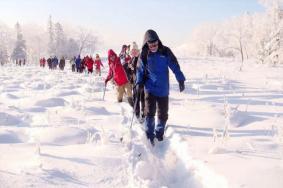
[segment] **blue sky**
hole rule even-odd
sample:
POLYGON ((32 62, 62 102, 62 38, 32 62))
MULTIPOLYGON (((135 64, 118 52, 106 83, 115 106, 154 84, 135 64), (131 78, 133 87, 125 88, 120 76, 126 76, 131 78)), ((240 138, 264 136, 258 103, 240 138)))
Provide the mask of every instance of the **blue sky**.
POLYGON ((256 0, 0 0, 0 21, 13 26, 17 20, 23 23, 35 23, 46 26, 47 20, 50 13, 54 20, 71 24, 94 28, 98 33, 102 35, 107 47, 113 45, 115 47, 123 43, 130 43, 134 41, 141 43, 145 31, 150 28, 156 29, 164 43, 170 46, 177 46, 183 44, 190 33, 193 27, 205 22, 216 22, 224 20, 234 16, 238 16, 245 12, 254 12, 263 11, 263 7, 258 4, 256 0))

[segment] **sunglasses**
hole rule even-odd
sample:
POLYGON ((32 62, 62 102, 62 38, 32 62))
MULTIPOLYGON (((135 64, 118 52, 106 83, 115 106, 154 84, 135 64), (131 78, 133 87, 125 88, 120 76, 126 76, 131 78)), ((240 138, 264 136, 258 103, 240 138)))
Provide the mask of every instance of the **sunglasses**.
POLYGON ((154 41, 152 41, 147 43, 149 48, 154 48, 158 47, 158 40, 154 41))

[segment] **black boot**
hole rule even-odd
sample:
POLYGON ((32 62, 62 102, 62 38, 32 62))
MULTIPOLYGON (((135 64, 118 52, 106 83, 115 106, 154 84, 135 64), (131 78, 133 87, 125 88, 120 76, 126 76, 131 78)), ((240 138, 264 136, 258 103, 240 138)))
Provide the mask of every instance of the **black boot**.
POLYGON ((154 139, 149 139, 151 145, 154 146, 155 146, 154 139))
POLYGON ((163 135, 161 136, 156 137, 159 142, 163 141, 163 135))

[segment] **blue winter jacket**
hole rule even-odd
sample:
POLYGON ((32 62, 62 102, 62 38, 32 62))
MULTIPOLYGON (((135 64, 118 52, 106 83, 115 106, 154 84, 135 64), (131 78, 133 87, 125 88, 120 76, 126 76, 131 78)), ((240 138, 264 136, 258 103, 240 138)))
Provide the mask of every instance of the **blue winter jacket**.
POLYGON ((81 59, 80 56, 78 56, 75 61, 76 67, 79 68, 80 68, 81 63, 81 59))
POLYGON ((179 81, 185 81, 185 77, 181 71, 178 63, 176 58, 172 52, 169 48, 164 46, 164 47, 167 51, 166 55, 160 51, 158 51, 154 53, 149 52, 147 56, 147 63, 143 62, 142 58, 140 58, 137 70, 137 75, 136 84, 140 84, 138 85, 144 84, 145 88, 145 91, 152 94, 152 95, 160 97, 164 97, 169 95, 169 67, 173 72, 178 82, 179 81))

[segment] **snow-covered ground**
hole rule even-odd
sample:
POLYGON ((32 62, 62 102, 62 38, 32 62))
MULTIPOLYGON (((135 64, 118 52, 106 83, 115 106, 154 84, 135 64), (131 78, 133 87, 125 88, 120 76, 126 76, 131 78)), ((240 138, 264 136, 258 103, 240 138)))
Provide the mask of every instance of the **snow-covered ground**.
POLYGON ((126 102, 116 103, 115 88, 109 83, 103 102, 104 78, 107 70, 103 71, 102 77, 72 73, 69 69, 65 71, 51 71, 37 67, 0 67, 0 187, 138 187, 188 187, 192 188, 207 187, 223 188, 236 187, 279 188, 283 186, 283 68, 252 64, 244 66, 243 71, 239 72, 239 63, 219 60, 206 60, 189 59, 181 61, 181 66, 187 78, 185 93, 179 93, 177 82, 172 74, 171 79, 170 108, 166 140, 158 144, 153 148, 148 144, 143 133, 143 127, 135 122, 130 130, 132 110, 126 102))

